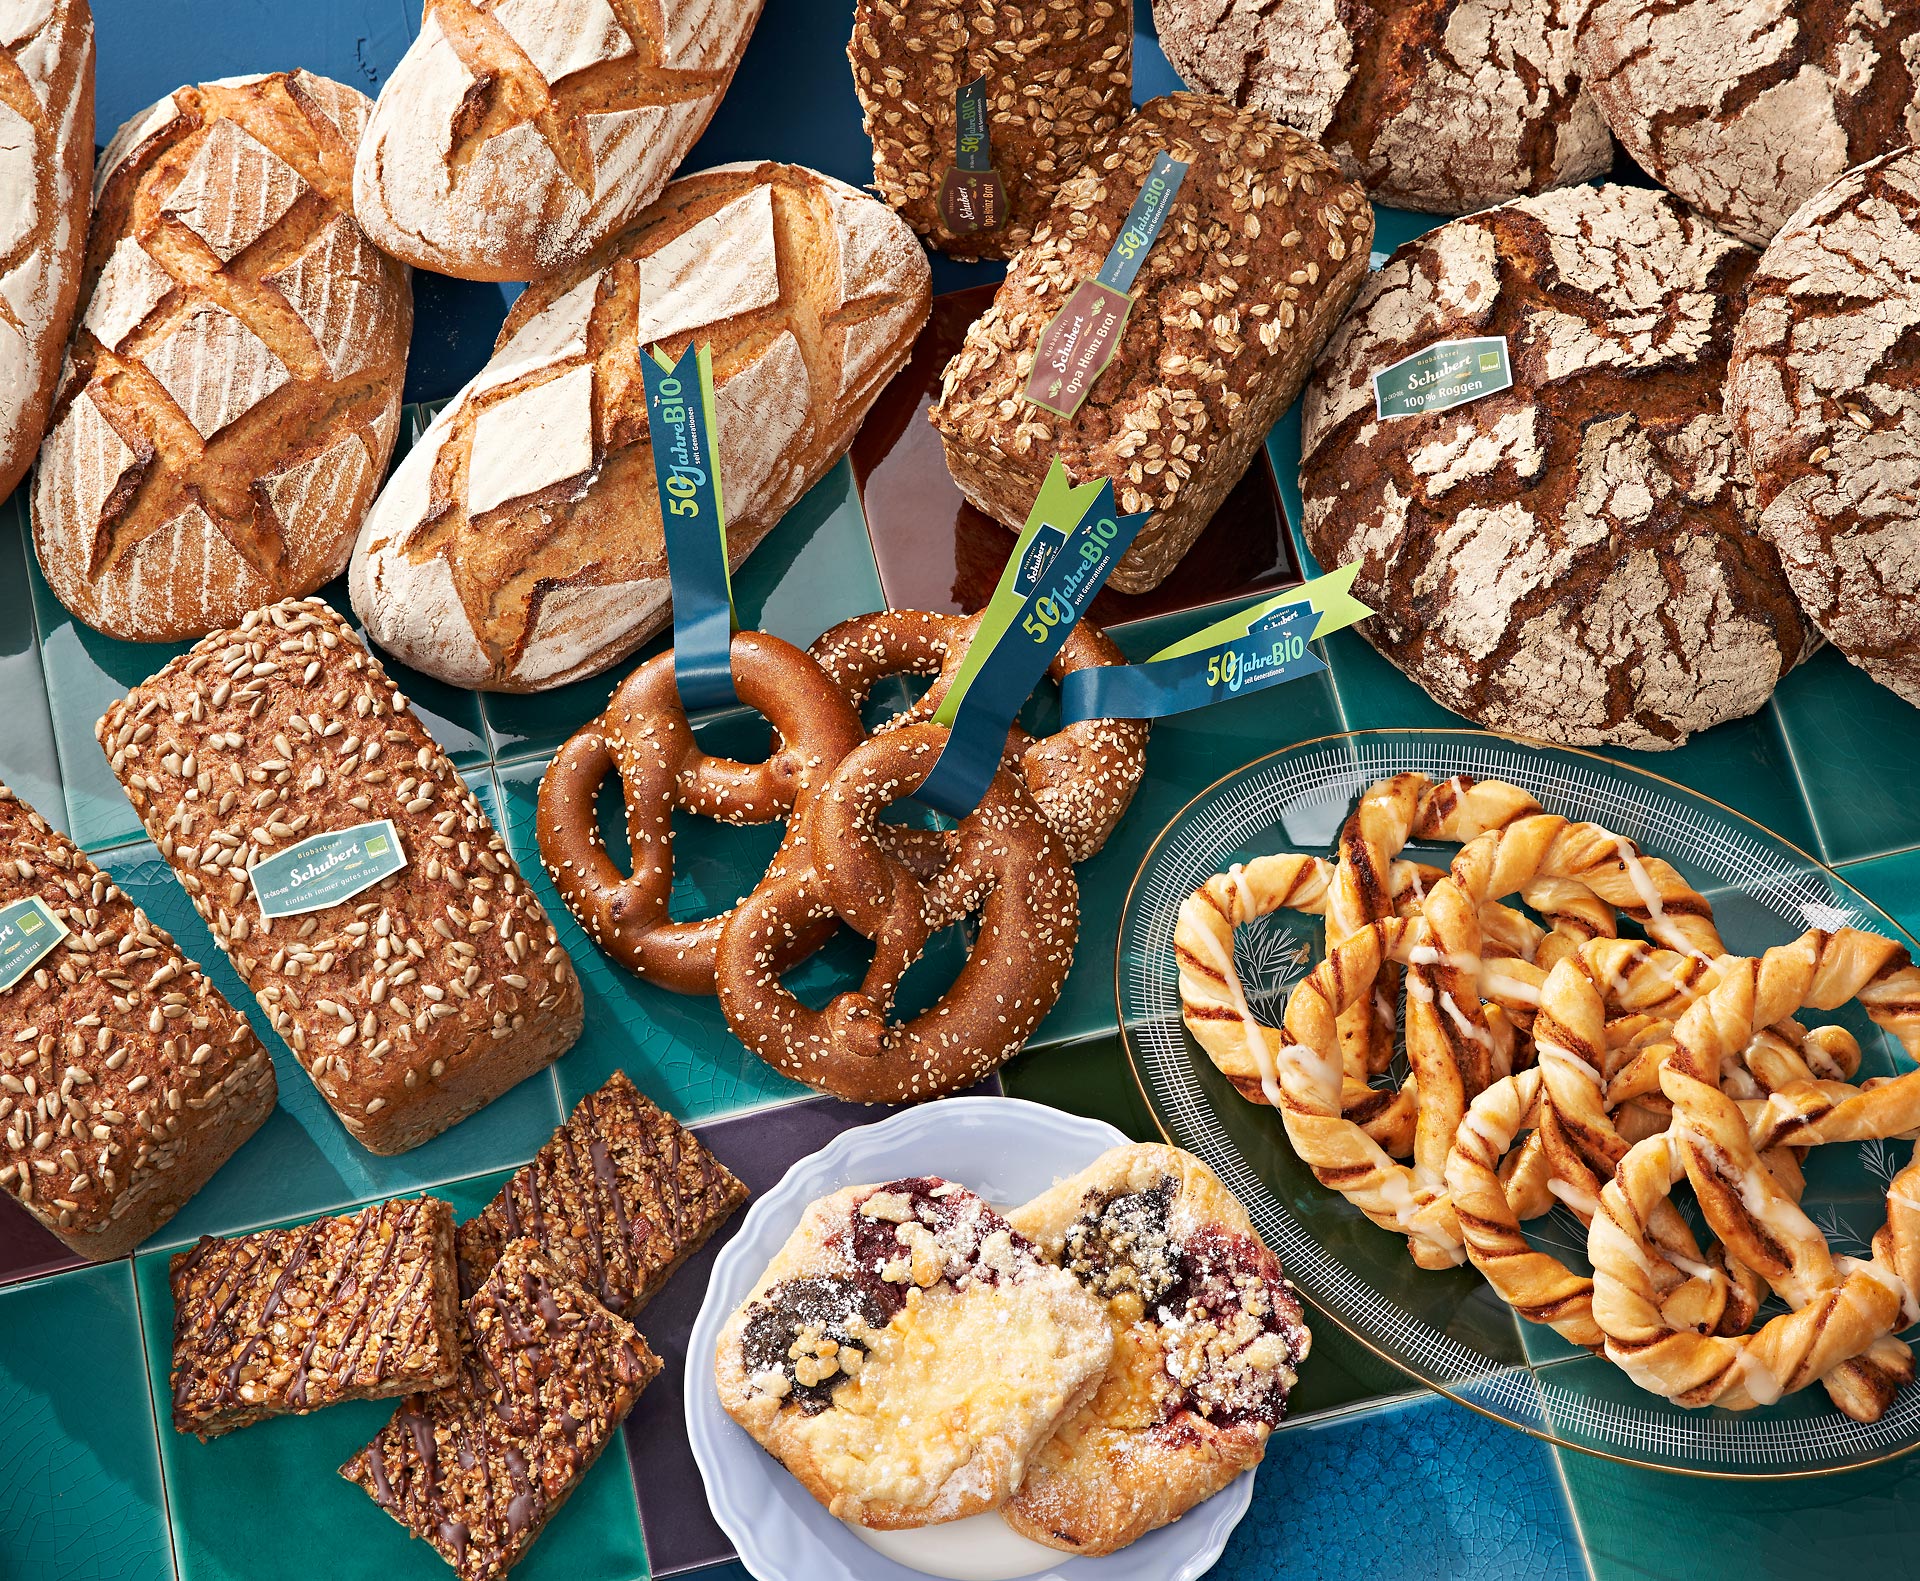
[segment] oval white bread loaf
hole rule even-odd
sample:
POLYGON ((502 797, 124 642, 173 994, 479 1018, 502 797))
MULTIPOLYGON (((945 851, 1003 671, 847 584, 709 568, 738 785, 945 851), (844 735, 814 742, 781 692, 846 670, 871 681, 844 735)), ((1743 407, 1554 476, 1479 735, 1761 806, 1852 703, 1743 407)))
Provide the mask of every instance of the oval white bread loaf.
POLYGON ((101 160, 80 314, 33 492, 34 542, 50 586, 76 617, 115 637, 154 641, 187 639, 233 623, 252 608, 314 590, 343 570, 361 516, 376 492, 396 436, 412 314, 407 269, 377 252, 353 220, 349 202, 353 153, 372 105, 354 89, 299 71, 181 88, 121 128, 101 160))
POLYGON ((694 341, 713 345, 717 438, 731 557, 735 567, 844 452, 877 393, 904 363, 930 308, 930 267, 912 231, 881 202, 805 168, 772 163, 726 165, 675 181, 636 223, 576 269, 528 289, 507 319, 492 362, 443 410, 398 468, 365 522, 352 561, 351 599, 374 641, 413 666, 456 685, 500 691, 537 691, 607 669, 667 623, 669 588, 639 359, 644 346, 663 343, 675 357, 694 341))
POLYGON ((85 252, 93 144, 94 38, 88 0, 0 0, 0 498, 10 493, 24 477, 42 437, 73 312, 85 252))
POLYGON ((384 250, 422 268, 475 280, 536 280, 577 262, 654 200, 706 126, 731 80, 762 6, 755 0, 428 0, 420 32, 384 85, 355 170, 354 202, 361 224, 384 250))

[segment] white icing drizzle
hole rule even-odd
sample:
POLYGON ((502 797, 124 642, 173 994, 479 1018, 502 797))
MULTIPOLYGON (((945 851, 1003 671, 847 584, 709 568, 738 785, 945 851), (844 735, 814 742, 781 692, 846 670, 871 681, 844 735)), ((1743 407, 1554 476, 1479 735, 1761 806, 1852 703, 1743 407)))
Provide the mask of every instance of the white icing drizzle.
POLYGON ((1576 1073, 1599 1091, 1603 1085, 1600 1073, 1574 1052, 1551 1040, 1539 1039, 1536 1043, 1537 1058, 1543 1070, 1550 1066, 1576 1073))
POLYGON ((1547 1182, 1547 1188, 1550 1193, 1585 1221, 1595 1221, 1599 1211, 1598 1197, 1583 1187, 1555 1176, 1550 1176, 1547 1182))
POLYGON ((1752 1345, 1748 1344, 1741 1349, 1736 1359, 1734 1370, 1749 1395, 1758 1405, 1765 1406, 1776 1403, 1782 1396, 1783 1390, 1781 1382, 1768 1366, 1758 1358, 1752 1345))
POLYGON ((1493 1048, 1494 1042, 1490 1031, 1473 1023, 1460 1009, 1450 992, 1443 991, 1440 996, 1442 1006, 1462 1033, 1489 1050, 1493 1048))
POLYGON ((1615 844, 1617 852, 1628 873, 1630 882, 1647 913, 1649 926, 1665 921, 1665 914, 1662 899, 1631 842, 1621 837, 1615 837, 1615 844))
POLYGON ((1240 921, 1251 920, 1260 915, 1253 893, 1247 881, 1243 864, 1236 862, 1229 867, 1227 875, 1233 884, 1237 895, 1241 912, 1240 921))
POLYGON ((1232 1003, 1241 1022, 1246 1047, 1259 1073, 1262 1093, 1271 1107, 1282 1107, 1282 1096, 1276 1068, 1266 1041, 1266 1029, 1254 1016, 1246 999, 1232 956, 1231 943, 1224 946, 1211 929, 1203 925, 1197 930, 1205 940, 1214 965, 1225 981, 1232 1003))
POLYGON ((1913 1291, 1895 1270, 1875 1259, 1863 1259, 1842 1255, 1834 1258, 1834 1267, 1845 1277, 1860 1275, 1873 1279, 1895 1296, 1899 1304, 1903 1327, 1920 1320, 1920 1294, 1913 1291))

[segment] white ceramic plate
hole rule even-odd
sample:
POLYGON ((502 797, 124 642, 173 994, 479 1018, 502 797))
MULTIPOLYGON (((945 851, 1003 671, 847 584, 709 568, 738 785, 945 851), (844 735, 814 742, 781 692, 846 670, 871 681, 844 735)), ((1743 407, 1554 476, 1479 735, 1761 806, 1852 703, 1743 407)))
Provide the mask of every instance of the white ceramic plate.
MULTIPOLYGON (((1021 1100, 978 1096, 930 1103, 847 1132, 791 1169, 779 1184, 756 1201, 716 1264, 688 1346, 687 1429, 715 1519, 757 1581, 916 1581, 926 1573, 886 1556, 833 1516, 723 1412, 710 1368, 720 1330, 815 1199, 850 1185, 920 1175, 948 1177, 1000 1206, 1023 1203, 1128 1139, 1112 1126, 1021 1100)), ((1215 1562, 1252 1501, 1253 1471, 1186 1516, 1104 1559, 1068 1558, 1030 1544, 1040 1568, 1027 1573, 1060 1581, 1197 1581, 1215 1562)), ((964 1573, 969 1522, 926 1529, 927 1550, 949 1574, 964 1573)), ((901 1534, 886 1534, 894 1553, 901 1534)))

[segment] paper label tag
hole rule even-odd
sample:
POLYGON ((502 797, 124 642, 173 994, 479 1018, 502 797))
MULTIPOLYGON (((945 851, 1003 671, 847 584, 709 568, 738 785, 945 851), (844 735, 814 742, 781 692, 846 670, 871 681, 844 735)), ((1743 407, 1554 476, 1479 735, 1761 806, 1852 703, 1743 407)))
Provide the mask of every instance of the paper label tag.
POLYGON ((67 936, 69 929, 38 896, 29 896, 0 908, 0 991, 10 990, 67 936))
POLYGON ((1438 342, 1375 373, 1372 380, 1377 416, 1382 419, 1428 414, 1444 411, 1510 388, 1513 382, 1505 336, 1438 342))
POLYGON ((357 895, 405 868, 409 863, 392 820, 381 820, 309 837, 252 865, 247 871, 262 917, 279 918, 322 910, 357 895))
POLYGON ((1004 183, 992 163, 987 107, 986 79, 984 75, 956 89, 956 160, 945 176, 936 202, 945 229, 958 236, 997 229, 1007 221, 1008 205, 1004 183))

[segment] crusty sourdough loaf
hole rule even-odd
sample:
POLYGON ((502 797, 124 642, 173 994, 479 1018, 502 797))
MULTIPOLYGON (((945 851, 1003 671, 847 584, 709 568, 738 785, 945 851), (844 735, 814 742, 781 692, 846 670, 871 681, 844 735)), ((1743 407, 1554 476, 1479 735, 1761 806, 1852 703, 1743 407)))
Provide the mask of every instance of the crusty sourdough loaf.
POLYGON ((1272 425, 1296 396, 1316 354, 1357 290, 1367 267, 1374 221, 1365 196, 1320 148, 1261 114, 1185 92, 1151 101, 1094 148, 1088 167, 1061 188, 1046 218, 945 371, 940 397, 930 413, 956 484, 973 505, 1011 527, 1022 525, 1056 452, 1076 484, 1111 477, 1122 513, 1153 513, 1110 576, 1110 586, 1127 594, 1151 589, 1168 575, 1247 468, 1272 425), (1081 281, 1095 277, 1160 151, 1191 165, 1134 285, 1134 302, 1117 352, 1073 418, 1060 418, 1022 398, 1041 334, 1081 281))
POLYGON ((1259 109, 1321 143, 1382 204, 1454 215, 1597 175, 1610 163, 1611 143, 1598 108, 1581 86, 1573 62, 1577 0, 1169 0, 1153 0, 1156 29, 1167 56, 1189 86, 1259 109))
POLYGON ((473 793, 351 626, 320 599, 284 602, 249 614, 236 629, 211 634, 106 711, 95 732, 135 810, 243 980, 352 1136, 376 1154, 400 1153, 438 1134, 550 1063, 576 1041, 583 1023, 582 989, 551 925, 473 793), (246 873, 258 860, 312 836, 390 818, 408 865, 368 890, 302 916, 265 919, 246 873))
POLYGON ((82 309, 33 490, 34 541, 47 582, 76 617, 116 638, 159 641, 199 636, 275 599, 313 590, 343 570, 362 513, 375 494, 395 440, 411 324, 408 272, 375 250, 353 220, 349 200, 353 153, 370 104, 353 89, 298 71, 180 89, 122 127, 101 160, 82 309))
POLYGON ((1594 0, 1580 26, 1576 57, 1583 77, 1620 144, 1653 177, 1724 230, 1761 247, 1802 202, 1846 169, 1920 139, 1920 0, 1876 0, 1866 5, 1840 5, 1827 0, 1689 0, 1659 5, 1647 0, 1594 0))
POLYGON ((1004 258, 1026 244, 1058 187, 1082 167, 1093 139, 1113 129, 1132 108, 1132 10, 1126 0, 856 0, 848 56, 873 153, 874 187, 916 230, 941 250, 961 258, 1004 258), (985 77, 991 158, 1007 192, 1007 222, 996 228, 958 235, 943 222, 938 199, 947 172, 955 163, 958 88, 985 77))
POLYGON ((904 362, 930 307, 929 264, 909 229, 878 201, 802 167, 768 163, 727 166, 676 180, 641 218, 576 269, 530 288, 506 320, 493 361, 444 409, 401 464, 366 520, 352 560, 352 604, 376 642, 417 668, 462 687, 535 691, 603 670, 636 649, 668 620, 669 585, 639 359, 644 345, 712 343, 720 466, 731 556, 736 568, 787 510, 845 451, 874 397, 904 362))
POLYGON ((576 262, 652 202, 709 122, 738 65, 762 5, 754 0, 427 0, 420 32, 383 87, 354 172, 354 203, 362 225, 385 251, 425 269, 477 280, 536 280, 576 262))
POLYGON ((1760 531, 1778 548, 1792 588, 1820 631, 1856 665, 1909 701, 1920 706, 1920 344, 1920 154, 1907 148, 1850 172, 1807 202, 1775 236, 1757 266, 1735 334, 1727 386, 1727 411, 1754 475, 1760 531))
POLYGON ((79 1255, 99 1262, 123 1256, 164 1226, 272 1112, 278 1094, 272 1061, 246 1019, 88 857, 5 787, 0 790, 0 908, 37 896, 69 932, 57 947, 0 997, 0 1186, 79 1255))
POLYGON ((86 244, 94 131, 94 34, 87 0, 0 0, 0 498, 12 492, 26 474, 41 440, 58 377, 79 285, 86 244))
POLYGON ((1579 745, 1675 747, 1695 731, 1757 710, 1812 640, 1772 548, 1751 529, 1749 482, 1721 406, 1734 320, 1754 254, 1662 193, 1619 186, 1581 186, 1519 200, 1445 225, 1403 246, 1374 274, 1324 354, 1303 400, 1301 481, 1306 539, 1324 567, 1360 562, 1354 593, 1378 612, 1356 629, 1444 705, 1492 729, 1579 745), (1380 419, 1370 376, 1440 341, 1505 336, 1514 384, 1449 410, 1380 419))

